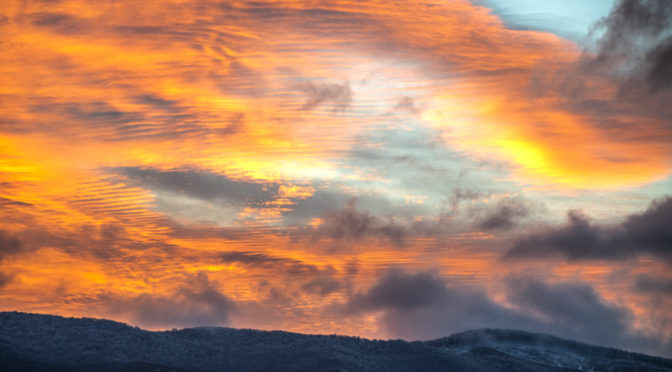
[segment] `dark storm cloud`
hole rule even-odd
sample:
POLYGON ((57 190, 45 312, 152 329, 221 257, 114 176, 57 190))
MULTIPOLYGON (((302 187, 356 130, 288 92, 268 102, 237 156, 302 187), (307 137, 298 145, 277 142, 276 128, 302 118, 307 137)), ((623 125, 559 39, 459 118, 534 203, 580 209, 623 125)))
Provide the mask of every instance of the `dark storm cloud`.
POLYGON ((650 255, 668 261, 672 261, 672 197, 666 197, 652 202, 648 209, 642 213, 628 216, 622 223, 615 225, 602 226, 593 224, 586 216, 576 211, 569 211, 568 216, 568 222, 564 226, 549 228, 524 237, 517 241, 504 257, 509 259, 522 258, 545 258, 558 256, 571 260, 585 260, 590 259, 615 260, 633 258, 643 255, 650 255))
POLYGON ((442 337, 456 332, 487 327, 494 328, 512 328, 548 333, 593 343, 638 348, 657 347, 661 341, 655 338, 649 338, 636 334, 630 329, 632 315, 627 309, 608 303, 587 283, 567 282, 549 284, 537 278, 519 276, 509 277, 506 281, 506 301, 513 307, 506 307, 491 299, 484 290, 461 283, 453 283, 433 272, 423 271, 416 273, 409 273, 399 269, 389 269, 366 292, 353 294, 340 308, 341 314, 354 315, 370 312, 382 312, 381 324, 392 336, 410 339, 428 339, 442 337))
MULTIPOLYGON (((588 45, 577 63, 557 70, 551 61, 540 64, 531 81, 530 96, 534 99, 541 99, 559 94, 563 97, 558 101, 563 109, 569 108, 588 117, 595 127, 603 131, 606 137, 621 138, 625 135, 633 141, 649 142, 654 139, 670 138, 670 119, 672 115, 672 67, 672 2, 665 0, 620 0, 615 5, 609 15, 594 25, 593 29, 586 39, 588 45)), ((618 154, 625 161, 636 156, 632 154, 618 154)))
POLYGON ((352 100, 352 91, 348 83, 339 84, 315 82, 305 82, 298 87, 306 94, 306 101, 303 106, 303 110, 312 110, 322 105, 331 104, 334 111, 341 111, 347 108, 350 104, 352 100))
MULTIPOLYGON (((647 61, 649 62, 650 66, 648 73, 646 74, 646 78, 653 90, 663 89, 672 90, 672 36, 667 38, 665 42, 659 45, 647 53, 647 61)), ((672 14, 670 16, 672 19, 672 14)))
POLYGON ((101 295, 99 299, 103 306, 112 314, 130 316, 136 324, 140 324, 147 327, 171 327, 175 326, 182 327, 220 325, 224 325, 228 323, 231 313, 235 311, 236 307, 235 303, 217 289, 216 283, 211 282, 205 274, 201 273, 188 279, 186 284, 180 288, 171 296, 158 296, 150 294, 142 294, 138 296, 126 298, 122 297, 115 297, 108 294, 101 295))
POLYGON ((672 279, 664 277, 657 277, 645 274, 641 274, 636 277, 635 282, 634 289, 639 292, 655 294, 672 297, 672 279))
POLYGON ((223 175, 195 170, 174 170, 164 171, 150 168, 130 167, 116 168, 116 171, 145 186, 150 188, 163 190, 185 195, 202 200, 211 201, 217 199, 223 199, 238 202, 263 202, 273 200, 274 195, 277 191, 277 185, 265 185, 257 183, 233 180, 223 175))
POLYGON ((617 3, 608 16, 596 24, 596 33, 603 32, 602 37, 597 42, 597 53, 595 57, 586 61, 586 67, 591 71, 606 71, 617 74, 625 72, 629 74, 629 83, 642 84, 651 91, 666 90, 672 89, 672 2, 665 0, 622 0, 617 3))

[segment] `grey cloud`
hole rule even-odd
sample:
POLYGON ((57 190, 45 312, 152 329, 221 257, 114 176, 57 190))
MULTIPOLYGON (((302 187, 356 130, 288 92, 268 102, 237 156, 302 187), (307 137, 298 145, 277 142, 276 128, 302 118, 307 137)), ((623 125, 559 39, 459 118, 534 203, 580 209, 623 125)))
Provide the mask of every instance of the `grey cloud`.
POLYGON ((49 98, 31 97, 35 104, 30 105, 31 112, 41 118, 40 127, 31 122, 25 125, 28 130, 39 131, 49 127, 57 126, 60 131, 78 136, 105 138, 109 141, 121 141, 135 139, 178 138, 191 135, 207 136, 213 134, 213 129, 199 124, 201 120, 196 120, 198 114, 186 107, 182 107, 175 103, 171 105, 166 99, 161 103, 161 98, 151 95, 132 96, 136 103, 153 106, 151 110, 122 110, 107 102, 101 101, 59 102, 49 98), (88 130, 82 132, 81 127, 83 123, 88 130))
POLYGON ((497 196, 491 191, 478 190, 469 188, 460 187, 453 189, 451 194, 444 202, 448 208, 444 215, 455 217, 462 215, 463 218, 468 218, 473 221, 471 226, 483 230, 502 230, 514 228, 522 222, 545 208, 544 204, 520 196, 506 197, 501 197, 497 196), (492 200, 497 200, 494 203, 482 201, 483 197, 492 200))
MULTIPOLYGON (((136 103, 160 110, 161 110, 167 119, 173 118, 187 119, 192 114, 185 114, 193 109, 178 101, 164 98, 154 94, 143 94, 133 97, 136 103)), ((234 112, 229 115, 228 119, 222 121, 225 126, 218 128, 209 128, 199 127, 198 131, 205 135, 209 130, 213 134, 222 136, 239 133, 243 129, 245 122, 245 114, 241 112, 234 112)), ((197 129, 194 125, 192 132, 197 129)))
POLYGON ((87 256, 102 260, 116 260, 124 257, 134 251, 153 249, 161 249, 168 253, 175 247, 168 243, 156 241, 147 242, 136 240, 130 237, 122 224, 114 222, 98 225, 80 225, 75 230, 67 232, 63 231, 47 232, 33 231, 23 234, 26 236, 25 241, 29 242, 34 249, 45 247, 53 247, 61 250, 73 256, 87 256))
POLYGON ((36 251, 44 247, 52 247, 60 249, 67 253, 75 255, 96 254, 99 247, 98 243, 100 239, 98 235, 84 234, 81 230, 76 232, 67 234, 59 232, 50 232, 37 226, 32 226, 31 228, 15 232, 9 232, 0 230, 0 263, 5 259, 12 256, 16 256, 36 251))
POLYGON ((350 104, 352 100, 352 91, 348 83, 339 84, 327 83, 306 82, 300 85, 300 89, 306 94, 306 101, 302 108, 304 110, 311 110, 327 103, 332 103, 334 111, 341 111, 347 108, 350 104))
POLYGON ((151 94, 145 94, 137 96, 135 99, 135 101, 141 104, 153 106, 161 109, 168 110, 173 110, 178 108, 178 102, 174 100, 167 99, 151 94))
POLYGON ((306 292, 312 294, 317 294, 321 296, 325 296, 331 293, 341 290, 344 286, 342 282, 331 277, 319 277, 303 284, 301 288, 306 292))
POLYGON ((0 262, 5 258, 11 255, 17 254, 25 250, 26 248, 23 243, 16 237, 4 231, 0 231, 0 262))
POLYGON ((533 278, 513 276, 507 279, 508 293, 508 299, 519 307, 524 313, 541 315, 545 320, 544 327, 548 327, 547 331, 577 339, 581 339, 591 342, 607 345, 616 340, 627 338, 632 315, 627 309, 607 304, 591 286, 585 283, 573 282, 565 282, 554 284, 548 284, 533 278))
POLYGON ((403 244, 405 238, 408 233, 408 228, 396 223, 391 219, 387 221, 378 217, 371 215, 368 211, 360 212, 355 209, 355 205, 356 199, 351 199, 343 209, 328 212, 322 216, 323 220, 322 224, 316 227, 305 227, 299 230, 296 236, 312 236, 313 238, 328 237, 333 239, 350 240, 359 240, 368 237, 385 237, 397 244, 403 244))
POLYGON ((2 272, 0 272, 0 289, 2 288, 10 282, 13 278, 13 277, 9 275, 2 272))
POLYGON ((408 206, 395 206, 389 200, 373 195, 368 195, 361 197, 351 197, 345 194, 336 192, 318 192, 313 197, 297 201, 296 212, 290 211, 285 214, 287 222, 307 223, 311 218, 320 217, 321 224, 314 226, 301 226, 289 232, 290 236, 295 239, 310 238, 317 240, 324 238, 337 240, 343 243, 364 241, 369 238, 378 239, 387 239, 398 246, 404 246, 409 238, 422 236, 440 239, 442 235, 455 231, 457 225, 446 216, 441 214, 436 218, 418 220, 414 217, 422 214, 427 211, 424 207, 408 206), (323 200, 317 198, 318 194, 326 196, 323 200), (345 206, 337 209, 345 199, 345 206), (372 214, 371 210, 378 212, 372 214))
POLYGON ((484 216, 479 219, 476 224, 479 229, 490 230, 509 229, 514 227, 522 220, 528 217, 536 211, 540 206, 528 200, 519 197, 517 198, 508 198, 499 200, 495 206, 487 210, 484 216))
POLYGON ((381 276, 377 282, 366 292, 353 294, 341 310, 346 314, 359 314, 363 312, 382 312, 381 324, 392 336, 408 339, 428 339, 442 337, 457 332, 475 328, 492 327, 513 327, 520 328, 529 323, 526 318, 515 313, 490 300, 484 291, 474 288, 452 285, 436 273, 425 271, 412 274, 399 269, 390 269, 381 276))
POLYGON ((241 18, 247 20, 253 19, 260 24, 266 25, 269 30, 275 30, 275 27, 284 26, 289 26, 311 32, 312 35, 328 34, 337 30, 342 33, 347 32, 355 33, 365 31, 366 25, 375 22, 367 16, 360 13, 320 8, 298 9, 271 5, 258 2, 248 2, 245 6, 239 7, 228 4, 219 4, 214 7, 224 10, 223 16, 227 18, 241 18))
POLYGON ((134 123, 142 119, 141 113, 124 111, 116 109, 105 102, 72 102, 62 103, 43 101, 30 107, 31 112, 36 113, 56 113, 67 117, 72 120, 84 121, 91 126, 98 127, 115 127, 119 129, 125 125, 134 123))
POLYGON ((646 274, 640 274, 635 278, 635 282, 634 289, 639 292, 655 294, 672 297, 672 279, 663 277, 657 277, 646 274))
POLYGON ((235 303, 217 289, 216 283, 211 282, 205 274, 200 273, 187 281, 186 285, 178 289, 172 296, 160 296, 149 294, 142 294, 138 296, 129 298, 115 297, 108 294, 101 295, 99 299, 103 306, 112 314, 130 316, 134 323, 149 327, 181 327, 226 325, 232 312, 236 309, 235 303))
POLYGON ((116 168, 116 171, 145 186, 184 195, 203 200, 211 201, 215 199, 223 199, 239 203, 247 202, 258 203, 268 201, 273 199, 278 187, 274 184, 268 186, 258 183, 233 180, 223 175, 195 170, 172 170, 164 171, 150 168, 130 167, 116 168))
POLYGON ((315 295, 324 296, 341 290, 345 287, 342 282, 334 277, 336 270, 330 266, 321 266, 305 263, 299 260, 280 257, 276 257, 261 253, 233 251, 235 252, 227 252, 219 255, 220 260, 227 263, 236 263, 251 268, 268 271, 277 274, 285 275, 299 281, 301 290, 306 293, 315 295))
POLYGON ((347 304, 347 311, 354 313, 387 309, 396 310, 410 310, 429 306, 439 301, 447 293, 444 281, 433 273, 429 272, 419 272, 415 274, 409 274, 400 269, 390 269, 365 293, 355 294, 347 304))
POLYGON ((505 300, 514 307, 506 307, 490 298, 485 291, 477 287, 451 282, 432 272, 409 273, 399 269, 389 269, 366 292, 353 294, 340 308, 341 313, 350 316, 370 312, 381 312, 381 324, 391 336, 409 339, 431 339, 470 329, 485 328, 513 328, 554 334, 560 336, 603 345, 614 345, 642 350, 652 350, 661 346, 662 339, 635 333, 631 328, 632 315, 629 310, 607 302, 587 283, 564 282, 549 284, 537 278, 525 276, 511 276, 506 281, 505 300))
POLYGON ((234 262, 252 266, 271 266, 277 263, 284 262, 288 260, 283 258, 273 257, 266 254, 261 253, 245 252, 229 252, 219 255, 223 262, 234 262))
POLYGON ((57 33, 68 35, 77 34, 85 32, 92 27, 92 23, 78 17, 62 13, 53 13, 43 12, 41 13, 34 13, 29 15, 29 20, 32 25, 49 29, 57 33))
POLYGON ((74 257, 88 257, 103 260, 113 260, 122 258, 130 251, 149 249, 162 249, 169 252, 174 246, 167 243, 155 241, 147 242, 135 240, 129 237, 124 227, 118 223, 106 223, 99 225, 83 224, 66 231, 54 228, 50 231, 38 225, 31 226, 31 228, 9 234, 0 230, 0 262, 7 257, 33 252, 46 247, 55 248, 74 257))
POLYGON ((462 203, 466 201, 470 201, 478 199, 490 195, 490 193, 486 193, 467 188, 459 187, 453 189, 451 195, 447 201, 450 205, 450 213, 455 213, 462 203))
POLYGON ((401 98, 399 102, 395 105, 395 109, 399 110, 403 110, 408 112, 412 114, 418 114, 419 111, 417 107, 413 98, 406 96, 402 98, 401 98))
MULTIPOLYGON (((672 2, 665 0, 618 0, 609 15, 597 23, 586 39, 587 46, 582 56, 576 62, 557 69, 557 65, 551 62, 539 65, 531 80, 530 95, 531 99, 543 99, 560 95, 564 98, 558 101, 563 109, 569 108, 585 115, 596 128, 602 130, 605 136, 620 138, 627 132, 629 140, 647 143, 664 140, 670 136, 670 122, 668 118, 672 116, 672 106, 668 105, 672 98, 672 18, 672 2)), ((635 158, 634 154, 612 153, 607 156, 614 162, 635 158)))
POLYGON ((219 257, 223 262, 232 263, 237 263, 245 266, 265 269, 275 271, 280 271, 293 276, 313 276, 332 271, 330 267, 324 268, 314 265, 305 263, 298 260, 288 258, 276 257, 261 253, 249 252, 240 252, 239 251, 222 253, 219 257))
POLYGON ((220 258, 225 262, 234 262, 252 266, 271 266, 277 263, 284 262, 288 260, 283 258, 273 257, 266 254, 261 253, 247 252, 227 252, 220 255, 220 258))
POLYGON ((10 199, 6 198, 0 197, 0 208, 3 208, 9 206, 28 207, 32 207, 33 205, 29 203, 24 202, 10 199))
POLYGON ((629 215, 621 224, 607 226, 595 225, 588 218, 576 211, 569 211, 567 224, 563 226, 550 228, 523 237, 517 241, 504 257, 508 259, 523 258, 545 258, 555 256, 563 257, 569 260, 585 260, 589 259, 612 260, 634 258, 643 255, 651 255, 667 261, 672 261, 672 197, 666 197, 653 201, 646 211, 640 214, 629 215))
POLYGON ((602 31, 603 35, 597 42, 597 52, 596 56, 585 61, 585 67, 592 71, 608 72, 622 75, 625 71, 630 79, 629 83, 641 83, 653 91, 672 88, 672 3, 667 0, 622 0, 617 3, 608 16, 596 24, 596 32, 602 31))
POLYGON ((401 219, 407 219, 411 216, 423 215, 428 208, 411 205, 406 205, 391 200, 384 196, 374 192, 368 193, 362 193, 355 195, 347 191, 348 185, 336 185, 317 182, 310 185, 316 189, 314 194, 304 199, 297 199, 294 204, 283 213, 283 217, 287 225, 300 225, 305 224, 316 218, 326 219, 330 215, 336 214, 343 209, 352 207, 359 211, 366 211, 372 216, 395 216, 401 219))
POLYGON ((136 36, 134 37, 151 35, 153 36, 170 35, 174 35, 178 33, 173 31, 168 28, 164 26, 146 26, 124 25, 113 27, 113 30, 120 35, 129 36, 136 36))
POLYGON ((236 240, 253 239, 254 237, 276 232, 273 229, 260 228, 251 229, 243 227, 223 227, 214 225, 202 224, 192 224, 184 225, 171 220, 164 224, 170 228, 170 236, 178 238, 195 239, 217 239, 236 240))
POLYGON ((225 127, 214 129, 214 133, 220 136, 226 136, 235 134, 239 133, 244 129, 245 123, 246 118, 244 113, 240 112, 235 112, 230 115, 225 123, 227 123, 225 127))
MULTIPOLYGON (((650 83, 653 90, 668 89, 672 89, 672 36, 666 39, 664 43, 662 43, 647 53, 646 58, 650 65, 649 71, 646 76, 647 81, 650 83)), ((670 12, 670 16, 672 19, 672 12, 670 12)))

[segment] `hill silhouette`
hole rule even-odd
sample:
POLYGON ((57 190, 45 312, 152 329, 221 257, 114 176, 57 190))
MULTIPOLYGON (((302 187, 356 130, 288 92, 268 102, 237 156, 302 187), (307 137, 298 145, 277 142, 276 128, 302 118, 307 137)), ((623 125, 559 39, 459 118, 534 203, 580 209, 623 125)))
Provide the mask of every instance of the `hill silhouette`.
POLYGON ((331 335, 308 335, 279 331, 264 331, 215 327, 204 327, 152 332, 110 320, 66 317, 3 311, 0 315, 0 371, 268 371, 434 371, 445 370, 484 371, 499 370, 538 371, 600 370, 619 371, 672 371, 672 360, 609 348, 593 346, 544 334, 538 334, 515 330, 487 329, 469 331, 430 341, 375 340, 331 335))

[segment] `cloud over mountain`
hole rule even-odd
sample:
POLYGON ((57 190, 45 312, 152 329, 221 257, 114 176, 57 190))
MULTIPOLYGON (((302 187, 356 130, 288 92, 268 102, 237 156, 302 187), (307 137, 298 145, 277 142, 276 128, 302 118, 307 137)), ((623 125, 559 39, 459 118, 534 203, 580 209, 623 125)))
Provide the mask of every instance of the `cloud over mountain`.
POLYGON ((573 261, 582 260, 617 260, 630 259, 645 255, 655 257, 667 261, 672 261, 672 197, 668 196, 651 202, 650 206, 642 213, 629 215, 619 224, 607 225, 593 224, 588 218, 578 211, 569 211, 567 223, 563 226, 545 228, 520 238, 505 255, 506 259, 532 258, 543 259, 558 257, 573 261))

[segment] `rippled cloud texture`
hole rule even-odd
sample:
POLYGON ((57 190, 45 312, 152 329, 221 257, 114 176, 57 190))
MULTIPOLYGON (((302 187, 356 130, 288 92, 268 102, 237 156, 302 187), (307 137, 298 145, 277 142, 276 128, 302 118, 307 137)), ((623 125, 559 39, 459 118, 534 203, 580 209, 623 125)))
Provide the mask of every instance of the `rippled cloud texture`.
POLYGON ((155 329, 201 325, 221 325, 373 337, 434 338, 470 328, 499 327, 548 332, 589 342, 672 356, 671 294, 672 191, 672 3, 665 0, 620 0, 593 21, 584 38, 562 38, 577 31, 559 24, 538 30, 516 24, 516 14, 528 14, 523 1, 500 19, 498 1, 271 1, 90 2, 64 1, 8 1, 0 5, 0 250, 0 309, 112 318, 155 329))

